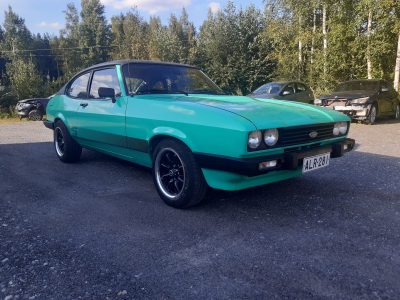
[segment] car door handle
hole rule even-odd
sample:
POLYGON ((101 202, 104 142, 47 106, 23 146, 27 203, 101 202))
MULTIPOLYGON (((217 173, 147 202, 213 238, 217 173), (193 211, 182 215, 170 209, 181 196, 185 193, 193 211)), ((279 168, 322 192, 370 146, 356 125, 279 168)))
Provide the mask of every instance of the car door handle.
POLYGON ((81 103, 80 106, 82 106, 84 108, 88 106, 88 103, 81 103))

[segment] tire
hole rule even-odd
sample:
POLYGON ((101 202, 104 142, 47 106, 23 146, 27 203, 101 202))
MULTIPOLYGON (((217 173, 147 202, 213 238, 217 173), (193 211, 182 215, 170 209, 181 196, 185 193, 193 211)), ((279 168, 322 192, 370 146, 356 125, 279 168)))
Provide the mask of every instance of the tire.
POLYGON ((34 109, 35 110, 31 110, 28 115, 28 119, 32 121, 41 121, 43 119, 43 115, 38 110, 34 109))
POLYGON ((395 120, 400 120, 400 104, 397 104, 395 108, 395 112, 394 117, 395 120))
POLYGON ((177 208, 187 208, 199 204, 205 197, 208 187, 201 170, 194 158, 193 154, 187 146, 178 141, 171 139, 164 139, 155 148, 153 154, 153 166, 152 171, 154 183, 158 193, 162 200, 168 205, 177 208))
POLYGON ((368 117, 367 115, 366 123, 371 125, 375 123, 377 118, 378 110, 376 103, 372 104, 370 111, 368 117))
POLYGON ((66 127, 62 121, 56 121, 54 128, 54 133, 53 138, 54 142, 54 146, 57 157, 63 162, 67 163, 71 163, 79 161, 81 156, 82 148, 70 135, 66 127))

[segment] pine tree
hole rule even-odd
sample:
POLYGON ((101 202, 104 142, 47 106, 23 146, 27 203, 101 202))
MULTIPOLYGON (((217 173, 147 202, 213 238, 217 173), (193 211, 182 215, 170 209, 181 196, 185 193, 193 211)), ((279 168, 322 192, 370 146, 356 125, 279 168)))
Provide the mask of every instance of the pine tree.
POLYGON ((107 23, 104 10, 104 7, 99 0, 82 0, 81 3, 82 9, 80 14, 81 16, 81 20, 79 28, 79 46, 83 49, 82 54, 83 66, 89 66, 97 63, 106 61, 109 57, 111 36, 111 31, 110 27, 107 23))

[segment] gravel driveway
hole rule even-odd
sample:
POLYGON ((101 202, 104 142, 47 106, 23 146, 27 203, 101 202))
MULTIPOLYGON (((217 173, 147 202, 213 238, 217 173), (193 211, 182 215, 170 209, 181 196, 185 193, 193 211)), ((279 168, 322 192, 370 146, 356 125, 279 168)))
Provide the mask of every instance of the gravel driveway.
POLYGON ((387 121, 373 126, 353 124, 349 135, 357 140, 357 150, 340 159, 332 160, 329 168, 318 170, 299 178, 240 192, 212 191, 203 205, 187 210, 178 210, 168 207, 159 199, 152 182, 150 170, 91 151, 85 151, 79 164, 65 165, 58 161, 51 143, 52 133, 39 122, 28 122, 0 126, 0 299, 268 299, 273 298, 398 299, 400 294, 400 124, 387 121))

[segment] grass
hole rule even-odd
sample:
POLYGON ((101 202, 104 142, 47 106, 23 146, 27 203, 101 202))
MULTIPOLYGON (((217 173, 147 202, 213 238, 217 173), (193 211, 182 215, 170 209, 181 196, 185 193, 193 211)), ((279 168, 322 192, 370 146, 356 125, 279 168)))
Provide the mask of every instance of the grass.
POLYGON ((0 118, 0 124, 10 124, 22 122, 23 121, 18 118, 0 118))

